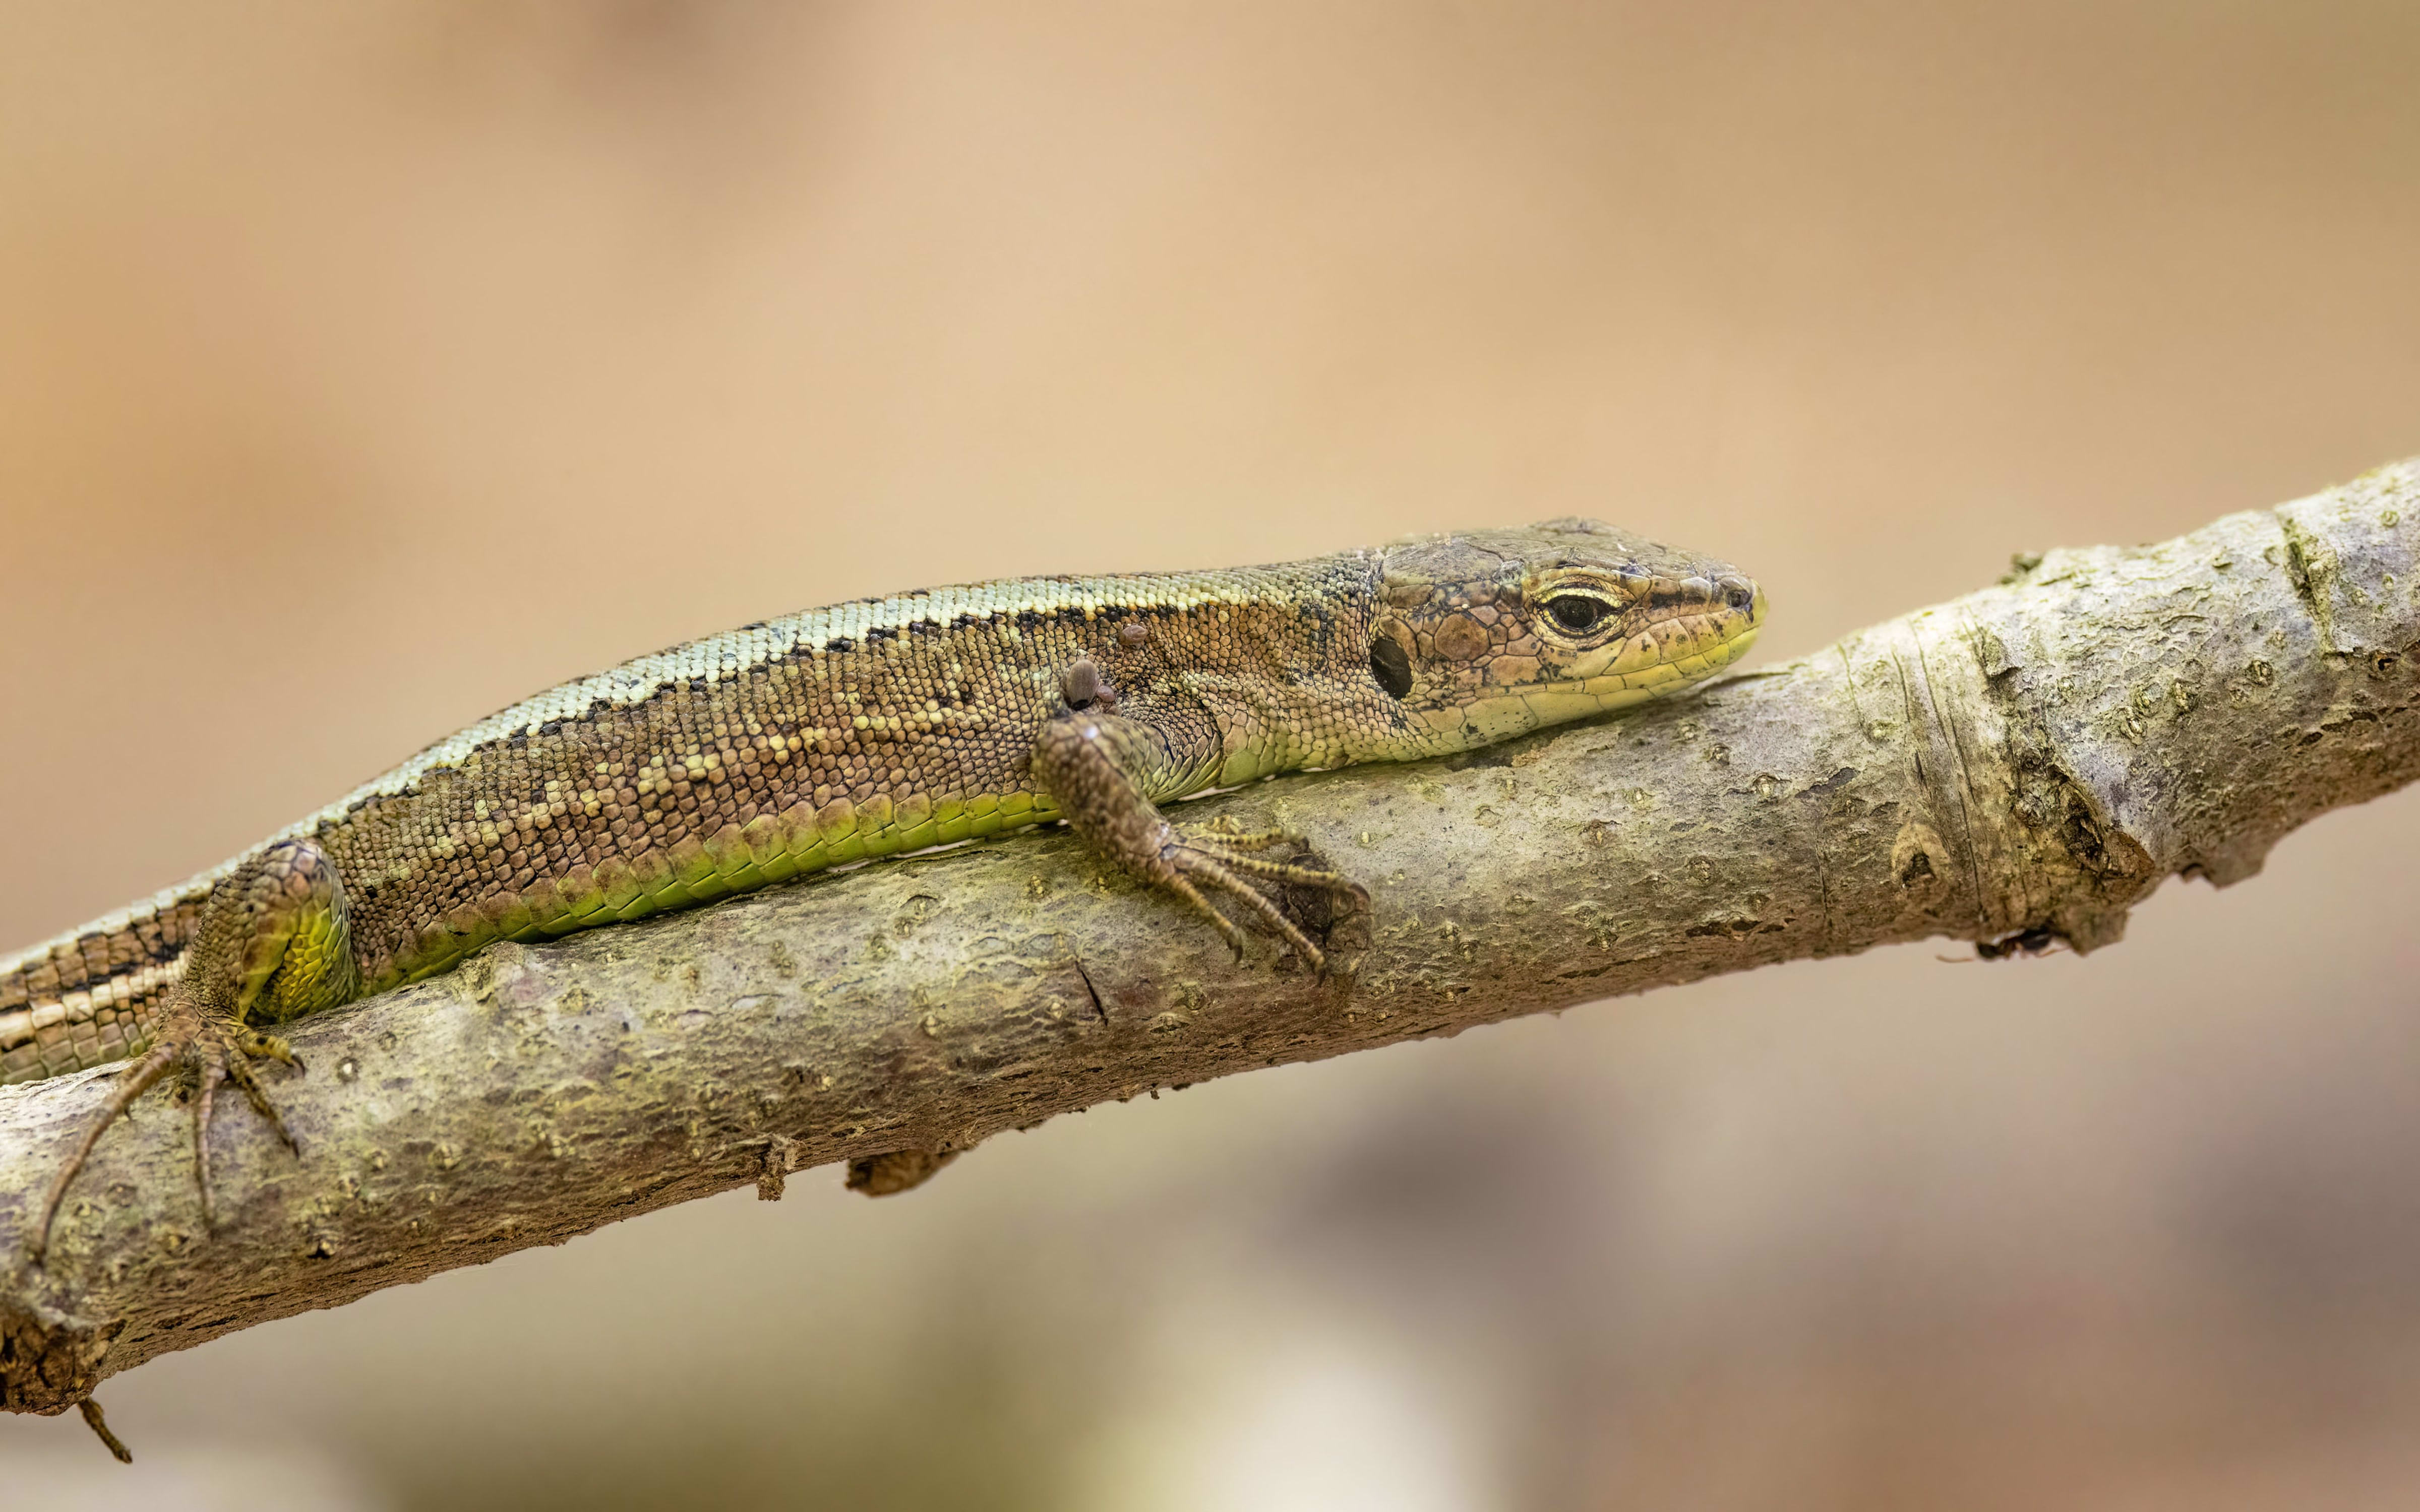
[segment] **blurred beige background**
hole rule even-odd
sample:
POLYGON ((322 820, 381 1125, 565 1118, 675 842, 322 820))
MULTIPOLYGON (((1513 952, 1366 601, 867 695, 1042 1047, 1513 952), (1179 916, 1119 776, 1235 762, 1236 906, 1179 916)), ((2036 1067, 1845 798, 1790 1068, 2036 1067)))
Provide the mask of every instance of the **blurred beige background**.
MULTIPOLYGON (((221 4, 5 7, 0 58, 0 944, 25 944, 207 866, 434 738, 538 687, 683 638, 813 603, 979 576, 1284 559, 1429 529, 1592 512, 1732 557, 1769 586, 1772 658, 1991 580, 2017 548, 2160 538, 2420 450, 2420 10, 2404 0, 1235 5, 221 4)), ((73 1419, 0 1421, 0 1483, 23 1505, 1171 1508, 2262 1508, 2411 1505, 2420 1458, 2420 955, 2410 903, 2420 792, 2294 836, 2260 878, 2226 893, 2172 884, 2106 953, 1992 964, 1947 944, 1782 969, 1115 1107, 997 1141, 908 1198, 867 1204, 819 1173, 773 1207, 739 1192, 154 1363, 102 1394, 141 1463, 110 1465, 73 1419)))

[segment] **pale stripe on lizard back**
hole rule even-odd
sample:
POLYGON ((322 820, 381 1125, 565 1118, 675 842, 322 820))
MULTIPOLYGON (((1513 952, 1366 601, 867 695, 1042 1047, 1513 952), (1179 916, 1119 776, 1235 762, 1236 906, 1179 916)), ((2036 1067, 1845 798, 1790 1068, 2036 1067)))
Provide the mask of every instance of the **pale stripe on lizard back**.
MULTIPOLYGON (((492 938, 535 938, 698 902, 845 862, 971 839, 1052 817, 1028 771, 1034 730, 1056 704, 1058 670, 1087 650, 1102 622, 1140 625, 1190 668, 1243 668, 1272 647, 1301 641, 1305 602, 1365 600, 1369 568, 1339 561, 1196 574, 1005 580, 830 606, 707 638, 560 686, 472 726, 225 864, 144 903, 0 962, 0 1083, 36 1079, 124 1057, 136 1050, 211 885, 279 838, 312 837, 336 859, 349 887, 354 944, 369 991, 442 971, 492 938)), ((1275 723, 1230 760, 1238 777, 1291 753, 1302 732, 1275 723)))

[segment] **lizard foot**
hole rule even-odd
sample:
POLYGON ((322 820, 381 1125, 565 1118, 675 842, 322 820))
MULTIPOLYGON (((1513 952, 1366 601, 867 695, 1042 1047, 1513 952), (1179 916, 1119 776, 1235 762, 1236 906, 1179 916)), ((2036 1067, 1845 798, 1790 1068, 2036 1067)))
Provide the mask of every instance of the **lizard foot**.
POLYGON ((1202 885, 1239 899, 1260 920, 1285 940, 1316 973, 1326 974, 1326 954, 1260 888, 1245 879, 1255 877, 1350 900, 1354 911, 1368 909, 1368 890, 1341 872, 1268 859, 1256 853, 1285 843, 1302 844, 1302 837, 1281 829, 1249 833, 1228 820, 1181 830, 1171 827, 1160 853, 1163 884, 1208 918, 1241 960, 1247 950, 1240 928, 1202 894, 1202 885))
POLYGON ((1163 732, 1119 713, 1095 666, 1087 658, 1071 668, 1063 687, 1069 709, 1042 728, 1034 749, 1032 771, 1072 827, 1132 875, 1173 893, 1207 918, 1242 960, 1247 949, 1242 929, 1205 896, 1204 888, 1233 896, 1319 974, 1326 972, 1326 955, 1252 878, 1333 899, 1351 899, 1353 911, 1367 910, 1367 890, 1337 872, 1268 858, 1260 853, 1301 839, 1282 829, 1254 832, 1223 819, 1182 830, 1163 817, 1148 795, 1151 784, 1165 779, 1171 749, 1163 732))
POLYGON ((103 1133, 147 1091, 174 1072, 191 1080, 196 1173, 206 1231, 215 1224, 208 1134, 216 1091, 232 1081, 285 1144, 299 1154, 299 1144, 269 1099, 251 1063, 254 1057, 276 1059, 300 1071, 303 1068, 286 1041, 203 1010, 187 992, 171 994, 151 1048, 119 1072, 116 1089, 53 1181, 29 1245, 29 1257, 39 1264, 46 1251, 54 1220, 71 1181, 81 1171, 103 1133))

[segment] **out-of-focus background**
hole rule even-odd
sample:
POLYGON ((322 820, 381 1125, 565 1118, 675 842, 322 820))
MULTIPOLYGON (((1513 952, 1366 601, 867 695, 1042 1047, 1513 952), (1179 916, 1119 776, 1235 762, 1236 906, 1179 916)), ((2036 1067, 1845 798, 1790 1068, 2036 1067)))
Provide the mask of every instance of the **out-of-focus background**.
MULTIPOLYGON (((200 870, 426 743, 536 687, 683 638, 814 603, 981 576, 1280 560, 1427 530, 1590 512, 1736 559, 1769 587, 1774 659, 1993 579, 2015 549, 2156 539, 2420 452, 2420 18, 2410 0, 1227 5, 265 3, 7 7, 0 82, 0 945, 25 944, 200 870)), ((869 1204, 820 1172, 773 1207, 742 1191, 161 1360, 102 1393, 139 1464, 111 1465, 73 1419, 0 1421, 0 1495, 27 1506, 1294 1508, 2278 1508, 2411 1505, 2420 1466, 2420 964, 2412 903, 2420 792, 2301 832, 2237 889, 2171 884, 2105 953, 1989 964, 1948 944, 1795 966, 1107 1108, 994 1142, 910 1196, 869 1204)))

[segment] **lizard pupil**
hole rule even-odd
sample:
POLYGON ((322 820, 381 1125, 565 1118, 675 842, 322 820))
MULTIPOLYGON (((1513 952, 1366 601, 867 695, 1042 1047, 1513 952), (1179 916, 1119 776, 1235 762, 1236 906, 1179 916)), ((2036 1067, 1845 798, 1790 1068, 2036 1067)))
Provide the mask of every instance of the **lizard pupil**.
POLYGON ((1373 640, 1370 656, 1370 666, 1373 676, 1388 695, 1399 701, 1407 697, 1412 689, 1413 676, 1408 656, 1400 641, 1388 635, 1380 635, 1373 640))
POLYGON ((1609 611, 1609 606, 1601 600, 1578 594, 1564 594, 1550 599, 1546 606, 1549 614, 1559 627, 1570 633, 1583 633, 1596 625, 1609 611))

